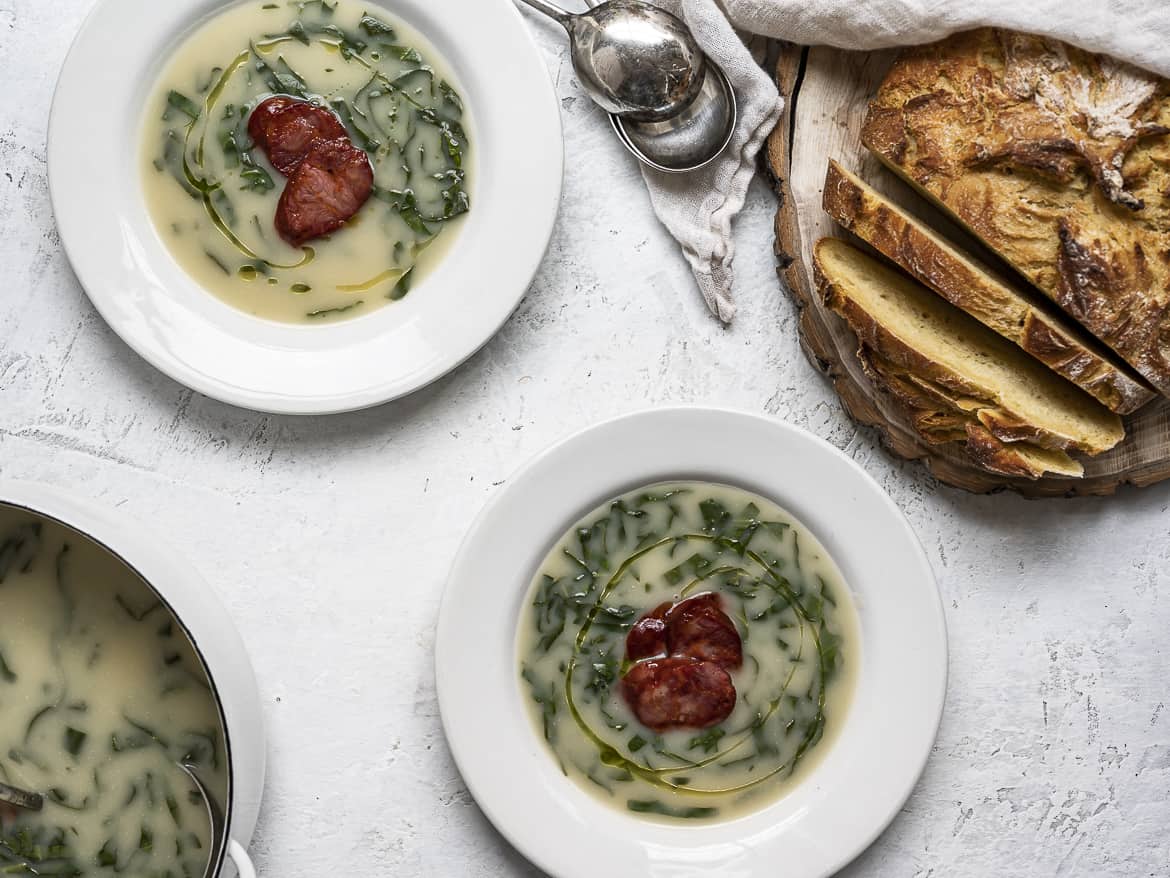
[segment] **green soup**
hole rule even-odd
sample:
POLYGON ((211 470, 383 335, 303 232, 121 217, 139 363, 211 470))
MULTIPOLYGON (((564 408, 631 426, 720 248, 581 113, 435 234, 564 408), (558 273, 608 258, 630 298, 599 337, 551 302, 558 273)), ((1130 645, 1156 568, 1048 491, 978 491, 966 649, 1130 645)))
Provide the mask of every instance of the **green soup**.
POLYGON ((845 718, 859 660, 860 642, 850 591, 828 553, 806 527, 774 503, 741 489, 709 483, 679 482, 649 486, 606 503, 578 521, 551 550, 532 583, 519 625, 518 648, 521 683, 537 731, 562 771, 588 791, 623 810, 662 820, 711 820, 732 817, 775 800, 803 776, 827 750, 845 718), (730 671, 735 700, 728 716, 716 725, 656 732, 641 722, 622 693, 623 680, 636 663, 625 651, 630 627, 657 607, 712 593, 742 641, 742 665, 730 671))
POLYGON ((177 46, 146 101, 141 165, 145 199, 158 233, 180 266, 215 296, 254 315, 285 322, 314 323, 363 314, 403 297, 453 240, 459 220, 472 208, 468 178, 471 156, 464 103, 435 51, 405 25, 346 0, 274 3, 252 0, 216 15, 177 46), (275 94, 310 100, 336 113, 354 145, 366 152, 374 172, 374 194, 341 230, 296 249, 275 232, 274 218, 285 180, 247 134, 249 114, 259 103, 275 94))
POLYGON ((220 715, 204 671, 186 635, 154 593, 133 571, 99 546, 60 525, 0 505, 0 782, 44 796, 42 812, 17 811, 0 806, 0 875, 162 878, 202 878, 210 854, 210 828, 205 803, 177 763, 193 763, 222 804, 229 783, 220 715))

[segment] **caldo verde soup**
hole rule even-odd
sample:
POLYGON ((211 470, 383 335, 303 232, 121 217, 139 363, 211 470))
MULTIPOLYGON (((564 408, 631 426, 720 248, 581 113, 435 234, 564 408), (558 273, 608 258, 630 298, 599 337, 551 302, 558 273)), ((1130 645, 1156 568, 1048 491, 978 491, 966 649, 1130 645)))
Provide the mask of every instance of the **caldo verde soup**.
POLYGON ((0 874, 153 878, 202 878, 209 858, 210 828, 204 802, 177 762, 195 765, 221 804, 226 800, 227 765, 219 715, 205 675, 186 636, 151 590, 126 566, 92 542, 56 524, 7 507, 0 507, 0 782, 44 796, 41 812, 19 811, 0 804, 0 874))
POLYGON ((755 808, 782 794, 824 752, 844 720, 858 661, 859 639, 850 593, 831 557, 808 530, 776 504, 740 489, 714 484, 685 482, 656 485, 621 496, 586 515, 558 542, 540 567, 524 606, 518 642, 521 685, 538 731, 564 773, 617 808, 658 819, 721 819, 755 808))
MULTIPOLYGON (((146 202, 159 234, 181 266, 203 286, 237 308, 273 320, 313 323, 362 314, 404 296, 455 235, 458 220, 471 209, 467 177, 470 155, 462 99, 433 51, 420 36, 382 13, 345 0, 269 3, 252 1, 220 13, 192 34, 173 53, 146 103, 142 163, 146 202), (276 228, 286 190, 296 184, 306 199, 332 206, 338 194, 329 190, 337 176, 299 182, 291 166, 268 158, 273 145, 248 126, 255 109, 275 96, 326 112, 316 138, 338 138, 368 160, 373 182, 358 197, 361 207, 341 228, 302 243, 276 228)), ((312 164, 305 129, 283 125, 277 146, 312 164)))

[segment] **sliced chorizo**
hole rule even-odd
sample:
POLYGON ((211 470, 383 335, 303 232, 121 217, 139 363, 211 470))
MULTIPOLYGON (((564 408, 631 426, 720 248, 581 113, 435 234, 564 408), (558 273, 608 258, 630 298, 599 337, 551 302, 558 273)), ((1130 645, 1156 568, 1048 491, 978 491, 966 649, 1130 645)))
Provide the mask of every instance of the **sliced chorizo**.
POLYGON ((299 102, 296 98, 285 96, 274 96, 263 101, 254 108, 249 117, 247 129, 254 144, 267 152, 268 147, 267 132, 269 125, 277 114, 288 107, 299 102))
MULTIPOLYGON (((290 177, 315 146, 322 142, 348 137, 346 130, 335 114, 329 110, 306 101, 294 100, 271 114, 266 109, 257 127, 263 125, 262 138, 252 138, 262 145, 272 165, 286 177, 290 177)), ((249 131, 256 116, 266 104, 260 104, 249 119, 249 131)), ((277 101, 281 98, 273 98, 269 101, 277 101)))
POLYGON ((290 178, 279 200, 275 220, 277 231, 290 244, 297 247, 312 239, 326 235, 340 228, 357 213, 372 193, 373 171, 366 153, 351 144, 346 137, 320 142, 312 148, 290 178))
POLYGON ((637 661, 648 658, 667 655, 665 617, 672 605, 667 601, 644 615, 631 627, 626 639, 626 658, 631 661, 637 661))
POLYGON ((704 593, 687 599, 673 606, 665 616, 665 629, 667 651, 671 655, 680 655, 714 663, 729 671, 741 668, 743 661, 742 640, 734 623, 722 610, 720 596, 714 593, 704 593))
POLYGON ((634 665, 621 681, 621 694, 640 722, 657 733, 677 728, 703 729, 716 725, 728 717, 735 706, 736 690, 727 671, 715 663, 683 657, 644 660, 634 665))

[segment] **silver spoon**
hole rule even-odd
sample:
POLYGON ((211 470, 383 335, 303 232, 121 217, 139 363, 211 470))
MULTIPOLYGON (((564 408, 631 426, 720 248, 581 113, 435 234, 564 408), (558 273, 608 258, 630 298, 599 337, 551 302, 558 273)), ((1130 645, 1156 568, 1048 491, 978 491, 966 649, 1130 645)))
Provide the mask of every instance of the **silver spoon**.
POLYGON ((223 810, 193 765, 181 762, 177 764, 192 781, 203 799, 208 813, 210 828, 210 851, 203 878, 213 878, 217 866, 222 862, 227 846, 227 827, 223 810))
POLYGON ((582 14, 572 14, 546 0, 523 0, 527 4, 560 23, 568 31, 573 66, 583 87, 598 104, 608 111, 644 121, 660 121, 675 115, 692 103, 701 88, 707 60, 684 23, 673 15, 642 0, 609 0, 582 14))
POLYGON ((545 0, 522 0, 562 24, 570 36, 573 65, 582 86, 599 105, 610 112, 612 124, 623 145, 642 162, 663 172, 680 173, 701 169, 721 154, 734 134, 737 112, 735 95, 724 73, 702 53, 686 25, 673 15, 642 0, 609 0, 603 3, 587 0, 592 10, 575 16, 545 0))
POLYGON ((614 114, 610 114, 610 121, 622 144, 645 165, 665 173, 680 174, 699 170, 717 159, 726 149, 734 134, 737 123, 737 104, 734 91, 723 72, 712 64, 708 68, 699 97, 689 107, 677 116, 663 122, 634 122, 614 114))
MULTIPOLYGON (((204 878, 213 878, 217 865, 222 862, 227 843, 226 821, 222 809, 193 765, 186 763, 177 763, 179 767, 190 779, 203 799, 209 816, 211 842, 208 861, 205 869, 204 878)), ((42 810, 44 801, 40 794, 32 793, 0 783, 0 806, 8 805, 27 810, 38 811, 42 810)))
POLYGON ((40 794, 32 793, 0 783, 0 805, 8 805, 26 810, 37 811, 42 810, 44 802, 43 798, 40 794))

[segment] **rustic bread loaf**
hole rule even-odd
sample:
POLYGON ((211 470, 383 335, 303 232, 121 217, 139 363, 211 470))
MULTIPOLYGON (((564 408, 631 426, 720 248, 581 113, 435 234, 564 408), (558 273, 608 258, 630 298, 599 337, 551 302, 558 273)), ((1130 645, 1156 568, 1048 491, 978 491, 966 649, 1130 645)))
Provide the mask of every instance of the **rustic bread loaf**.
POLYGON ((824 188, 823 205, 830 216, 917 279, 1090 394, 1113 411, 1123 414, 1132 413, 1157 395, 1103 347, 1036 294, 1029 294, 963 253, 835 161, 830 161, 824 188))
POLYGON ((1000 448, 989 439, 1012 448, 1050 450, 1051 472, 1071 469, 1065 453, 1075 450, 1094 455, 1112 448, 1125 437, 1121 421, 1084 392, 921 285, 841 239, 824 238, 814 247, 814 274, 827 306, 845 318, 859 338, 861 362, 883 376, 885 385, 916 413, 915 426, 927 440, 954 441, 962 433, 973 458, 983 466, 1000 448))
POLYGON ((862 140, 882 160, 942 206, 1121 357, 1163 394, 1170 394, 1170 142, 1170 82, 1104 56, 1093 55, 1049 39, 984 28, 903 52, 871 102, 862 140))

